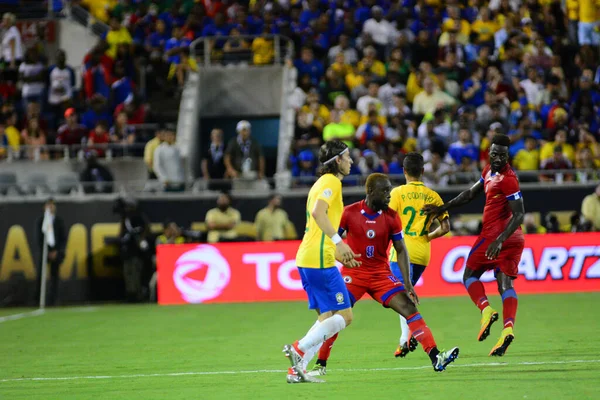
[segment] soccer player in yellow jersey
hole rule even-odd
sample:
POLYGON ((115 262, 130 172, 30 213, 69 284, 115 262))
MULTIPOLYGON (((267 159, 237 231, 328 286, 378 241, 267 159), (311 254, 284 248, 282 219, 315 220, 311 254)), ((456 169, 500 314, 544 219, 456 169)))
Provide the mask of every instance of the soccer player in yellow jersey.
POLYGON ((319 379, 305 375, 306 360, 310 360, 319 349, 323 342, 339 332, 352 322, 352 312, 349 294, 341 274, 335 264, 336 258, 346 266, 355 267, 360 263, 354 259, 361 255, 355 254, 339 235, 338 230, 343 210, 342 189, 341 180, 349 174, 352 162, 347 145, 339 140, 334 140, 325 143, 320 149, 319 160, 322 164, 321 175, 309 191, 306 208, 306 227, 302 242, 295 257, 304 289, 308 295, 309 309, 314 309, 318 315, 318 319, 305 336, 291 344, 285 345, 283 351, 290 360, 292 367, 288 372, 287 381, 291 383, 310 382, 323 382, 319 379))
MULTIPOLYGON (((405 157, 403 163, 404 173, 407 183, 394 189, 391 193, 391 199, 389 207, 399 214, 404 230, 404 238, 410 261, 410 276, 411 282, 414 286, 424 271, 430 259, 430 242, 435 239, 444 235, 450 231, 449 216, 447 212, 436 217, 440 224, 438 228, 430 232, 432 219, 421 211, 424 205, 429 204, 440 206, 444 204, 438 193, 425 186, 422 181, 424 162, 422 155, 415 152, 410 152, 405 157)), ((411 336, 409 341, 409 329, 406 319, 400 316, 401 330, 400 343, 395 353, 395 357, 405 357, 410 351, 414 351, 419 342, 411 336)), ((402 274, 398 265, 396 252, 392 249, 390 253, 391 269, 394 275, 402 281, 402 274)))

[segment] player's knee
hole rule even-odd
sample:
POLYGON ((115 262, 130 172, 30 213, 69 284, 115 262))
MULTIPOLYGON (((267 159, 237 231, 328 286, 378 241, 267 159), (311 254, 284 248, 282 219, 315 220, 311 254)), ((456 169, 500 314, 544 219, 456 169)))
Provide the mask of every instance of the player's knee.
POLYGON ((353 313, 351 308, 345 310, 343 310, 338 313, 344 318, 344 319, 346 327, 350 325, 353 319, 353 313))

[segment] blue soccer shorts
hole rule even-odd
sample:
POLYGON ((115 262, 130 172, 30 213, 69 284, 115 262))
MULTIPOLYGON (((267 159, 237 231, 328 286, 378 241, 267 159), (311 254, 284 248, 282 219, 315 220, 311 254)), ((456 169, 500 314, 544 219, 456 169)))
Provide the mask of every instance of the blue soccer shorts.
POLYGON ((339 270, 335 267, 319 269, 298 267, 299 272, 304 289, 308 295, 309 309, 317 309, 321 314, 330 311, 336 311, 351 308, 351 302, 349 294, 341 274, 339 270))
MULTIPOLYGON (((426 267, 427 266, 416 264, 411 263, 409 267, 411 282, 414 286, 423 273, 426 267)), ((390 268, 393 274, 403 283, 404 283, 403 277, 399 266, 397 262, 390 262, 390 268)))

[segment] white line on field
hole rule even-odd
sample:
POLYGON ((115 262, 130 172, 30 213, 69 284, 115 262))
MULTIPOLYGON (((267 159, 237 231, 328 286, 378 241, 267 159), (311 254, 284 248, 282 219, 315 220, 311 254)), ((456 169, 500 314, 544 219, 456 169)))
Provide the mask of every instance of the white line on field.
POLYGON ((34 311, 16 314, 0 317, 0 323, 1 323, 13 320, 17 320, 29 317, 33 317, 38 316, 44 314, 45 310, 43 309, 39 309, 34 311))
MULTIPOLYGON (((269 373, 284 373, 288 370, 242 370, 238 371, 211 371, 189 372, 166 373, 144 374, 115 375, 82 376, 60 377, 41 377, 19 378, 12 378, 0 379, 0 383, 26 381, 59 381, 82 380, 107 379, 137 378, 156 377, 176 377, 181 376, 216 375, 254 374, 269 373)), ((491 367, 527 365, 553 365, 568 364, 591 363, 600 363, 600 360, 565 360, 563 361, 518 362, 514 363, 498 362, 483 363, 461 364, 453 365, 449 368, 491 367)), ((333 369, 330 371, 349 372, 389 371, 400 371, 430 369, 432 366, 421 366, 417 367, 370 368, 350 368, 333 369)))

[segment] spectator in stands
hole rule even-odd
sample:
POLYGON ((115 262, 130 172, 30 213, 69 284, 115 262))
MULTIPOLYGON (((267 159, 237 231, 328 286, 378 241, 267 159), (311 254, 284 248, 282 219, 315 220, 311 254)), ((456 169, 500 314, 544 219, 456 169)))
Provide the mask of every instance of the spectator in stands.
MULTIPOLYGON (((538 142, 536 138, 532 136, 527 136, 525 139, 525 148, 518 151, 515 156, 512 163, 513 168, 520 171, 537 171, 540 167, 540 154, 537 148, 538 142)), ((537 181, 537 177, 533 175, 526 179, 520 174, 520 181, 526 182, 537 181)))
POLYGON ((379 115, 376 110, 371 110, 368 115, 368 120, 365 124, 360 125, 356 132, 356 139, 359 143, 361 149, 366 148, 369 142, 374 142, 378 144, 382 144, 385 140, 386 127, 380 123, 378 119, 379 115))
POLYGON ((112 143, 132 146, 136 141, 136 135, 135 128, 128 124, 127 115, 126 111, 121 111, 123 112, 118 113, 114 124, 109 131, 110 140, 112 143))
POLYGON ((306 99, 306 104, 302 107, 301 111, 307 114, 313 125, 322 133, 323 128, 328 122, 330 118, 330 113, 328 108, 323 104, 321 104, 319 94, 317 90, 313 88, 309 92, 306 99))
POLYGON ((134 84, 131 78, 125 74, 125 67, 123 63, 119 61, 115 63, 114 68, 114 75, 116 79, 113 83, 111 87, 111 95, 110 100, 111 108, 114 109, 118 105, 124 102, 129 96, 133 94, 134 84))
POLYGON ((110 143, 110 136, 108 132, 108 124, 104 121, 98 121, 94 129, 90 132, 88 137, 87 144, 89 148, 93 149, 98 157, 104 157, 109 143, 110 143))
POLYGON ((583 199, 581 207, 581 214, 583 218, 587 221, 591 222, 594 231, 600 231, 600 184, 595 189, 594 193, 587 196, 583 199))
POLYGON ((423 80, 423 90, 415 96, 413 104, 413 114, 422 115, 435 112, 437 109, 449 106, 453 106, 456 102, 456 100, 436 87, 434 82, 431 78, 427 77, 423 80))
MULTIPOLYGON (((5 13, 2 18, 2 27, 4 30, 1 43, 2 51, 2 62, 8 65, 9 69, 16 72, 16 70, 23 58, 23 45, 21 35, 18 29, 15 25, 16 17, 13 13, 5 13)), ((5 79, 16 81, 16 76, 5 77, 5 79)))
POLYGON ((299 76, 307 74, 311 77, 311 81, 313 85, 317 86, 320 80, 324 74, 324 68, 321 62, 315 59, 313 50, 309 47, 303 47, 301 50, 301 57, 293 63, 298 71, 299 76))
POLYGON ((168 77, 168 80, 172 80, 175 76, 180 91, 183 87, 186 79, 189 73, 194 72, 198 72, 199 68, 195 58, 190 56, 190 49, 187 47, 181 49, 180 54, 180 64, 171 64, 168 77))
POLYGON ((387 115, 389 115, 390 111, 394 105, 394 96, 404 96, 406 93, 406 86, 400 83, 399 82, 400 77, 398 73, 394 71, 390 71, 387 75, 387 83, 380 87, 378 91, 378 96, 382 103, 387 115))
POLYGON ((273 63, 274 57, 274 43, 272 39, 267 37, 266 35, 270 34, 269 27, 265 25, 263 29, 263 35, 252 40, 251 48, 253 55, 253 65, 268 65, 273 63))
POLYGON ((154 171, 154 155, 156 150, 163 140, 164 136, 163 134, 164 130, 161 126, 155 132, 155 137, 150 140, 145 144, 144 151, 144 161, 146 165, 148 173, 148 180, 156 180, 157 177, 154 171))
POLYGON ((536 221, 533 213, 526 213, 524 217, 523 224, 523 232, 527 234, 545 234, 547 231, 545 227, 539 225, 536 221))
POLYGON ((358 53, 356 49, 351 45, 351 41, 349 36, 345 34, 340 34, 338 45, 331 47, 328 52, 328 57, 329 63, 335 62, 336 56, 340 53, 344 54, 344 60, 349 64, 356 64, 358 61, 358 53))
POLYGON ((478 65, 473 65, 471 73, 471 77, 464 82, 463 87, 463 97, 466 104, 476 107, 478 107, 484 104, 484 95, 487 85, 485 81, 483 81, 484 74, 484 70, 478 65))
POLYGON ((257 241, 268 241, 285 240, 286 236, 286 228, 290 223, 287 212, 281 208, 282 200, 281 195, 275 194, 269 198, 267 206, 259 211, 256 215, 255 219, 255 223, 257 234, 257 241))
POLYGON ((180 192, 185 190, 185 174, 182 157, 179 149, 176 144, 176 135, 174 129, 166 129, 163 134, 165 139, 157 148, 154 153, 153 168, 155 174, 166 192, 180 192))
POLYGON ((363 176, 367 176, 373 173, 381 173, 388 174, 388 168, 386 162, 378 156, 376 152, 369 149, 363 151, 358 163, 358 168, 363 176))
POLYGON ((575 152, 573 146, 567 143, 567 133, 564 129, 559 129, 556 133, 552 142, 548 142, 544 144, 541 148, 540 153, 540 159, 542 163, 552 158, 553 158, 555 149, 557 146, 561 146, 563 153, 564 158, 572 164, 575 160, 575 152))
POLYGON ((372 46, 367 46, 364 50, 364 57, 358 62, 357 67, 358 71, 365 73, 376 78, 384 78, 386 74, 386 69, 384 63, 377 59, 377 50, 372 46))
MULTIPOLYGON (((222 37, 230 35, 231 26, 226 22, 225 16, 223 12, 219 12, 215 14, 214 23, 211 23, 205 26, 202 32, 202 37, 222 37)), ((211 52, 218 51, 222 50, 225 43, 224 40, 213 39, 207 43, 211 51, 211 52)))
POLYGON ((180 52, 182 48, 187 47, 191 44, 190 40, 183 37, 183 32, 180 26, 175 25, 172 29, 172 37, 166 41, 164 50, 167 57, 167 62, 170 66, 177 65, 181 62, 180 52))
POLYGON ((86 194, 97 193, 113 193, 113 183, 114 179, 112 174, 108 168, 100 164, 97 159, 97 152, 94 150, 90 150, 86 155, 86 166, 80 175, 80 182, 82 183, 83 189, 86 194))
POLYGON ((108 46, 106 54, 113 59, 115 59, 117 55, 117 49, 118 45, 123 44, 127 44, 129 45, 133 43, 133 40, 129 32, 125 27, 121 25, 121 21, 115 16, 110 16, 109 22, 110 30, 106 34, 104 38, 108 46))
POLYGON ((364 96, 360 97, 357 102, 356 108, 359 113, 363 116, 369 116, 369 106, 374 104, 378 114, 385 116, 386 111, 381 100, 378 97, 379 88, 379 84, 375 82, 371 82, 368 87, 368 93, 364 96))
POLYGON ((140 96, 135 94, 131 94, 125 101, 125 102, 116 107, 114 114, 116 116, 120 114, 121 112, 125 112, 127 116, 127 124, 132 125, 136 125, 145 123, 147 110, 145 105, 144 105, 140 96))
POLYGON ((451 166, 444 162, 442 154, 436 151, 432 151, 430 159, 424 166, 424 171, 423 180, 426 186, 443 187, 448 186, 450 176, 453 171, 451 166))
POLYGON ((579 7, 578 30, 578 42, 580 46, 588 47, 600 45, 600 32, 598 32, 598 25, 600 22, 600 17, 598 13, 598 3, 592 0, 589 1, 585 0, 581 0, 577 2, 579 7))
POLYGON ((64 112, 64 117, 66 121, 62 126, 60 126, 57 133, 56 144, 65 145, 80 145, 86 139, 88 129, 83 125, 78 122, 78 116, 74 108, 69 108, 64 112))
POLYGON ((365 21, 362 31, 365 34, 370 36, 377 47, 378 53, 380 58, 384 58, 387 47, 395 41, 399 34, 395 27, 390 22, 383 18, 383 9, 378 6, 373 6, 371 9, 371 18, 365 21))
MULTIPOLYGON (((343 122, 341 118, 344 114, 340 110, 334 109, 330 115, 332 121, 323 128, 323 140, 325 142, 336 139, 341 140, 350 148, 354 147, 353 141, 355 138, 356 129, 354 125, 348 122, 343 122)), ((336 101, 341 98, 343 96, 339 96, 336 101)))
POLYGON ((241 221, 241 215, 239 211, 231 206, 232 201, 230 196, 227 192, 222 192, 217 199, 217 208, 210 209, 207 213, 205 219, 208 231, 207 240, 210 243, 229 241, 236 241, 238 234, 235 228, 241 221))
MULTIPOLYGON (((332 67, 328 68, 326 74, 326 78, 324 82, 321 86, 321 95, 323 99, 325 104, 330 108, 334 103, 336 98, 341 95, 348 97, 350 96, 350 92, 345 84, 344 79, 340 74, 338 74, 334 71, 332 67)), ((338 57, 344 57, 341 53, 338 57)))
POLYGON ((104 121, 109 125, 113 123, 113 118, 111 113, 108 108, 108 102, 106 98, 99 94, 95 94, 89 101, 89 107, 86 112, 84 112, 81 118, 81 123, 89 130, 87 131, 94 129, 96 125, 99 121, 104 121))
POLYGON ((16 127, 17 115, 14 111, 9 113, 5 114, 4 129, 4 134, 2 138, 2 145, 12 151, 13 155, 18 158, 20 150, 21 135, 16 127))
POLYGON ((44 146, 47 144, 47 133, 40 128, 38 119, 30 119, 27 123, 27 127, 21 131, 21 141, 23 145, 28 146, 27 153, 27 158, 31 160, 35 160, 39 159, 46 160, 48 159, 48 153, 44 146))
POLYGON ((480 172, 478 171, 476 163, 473 163, 469 157, 463 157, 457 168, 455 172, 451 175, 449 183, 453 185, 466 185, 478 180, 481 176, 480 172))
POLYGON ((226 170, 224 162, 225 149, 224 142, 224 133, 222 129, 218 128, 214 128, 211 132, 211 143, 204 156, 201 163, 203 178, 207 181, 208 185, 207 186, 208 190, 219 191, 229 190, 232 185, 228 182, 224 181, 226 177, 226 170))
POLYGON ((83 81, 84 91, 86 99, 91 99, 95 94, 99 94, 106 98, 110 98, 110 84, 112 80, 110 70, 101 63, 102 55, 102 48, 97 47, 91 53, 89 63, 85 64, 83 72, 83 81))
POLYGON ((345 123, 353 125, 355 129, 359 126, 360 122, 360 114, 356 110, 350 109, 350 102, 348 97, 344 95, 339 95, 341 96, 337 96, 334 102, 334 110, 339 113, 339 118, 341 123, 345 123))
MULTIPOLYGON (((546 171, 553 171, 568 170, 572 169, 572 164, 564 155, 564 150, 562 145, 555 145, 552 158, 542 161, 542 169, 546 171)), ((574 177, 571 173, 558 172, 554 173, 540 175, 540 181, 554 181, 560 183, 564 181, 573 181, 574 177)))
POLYGON ((591 149, 587 147, 583 147, 578 150, 576 158, 576 163, 575 167, 580 170, 576 174, 576 181, 584 183, 591 181, 600 180, 600 172, 596 163, 591 149))
POLYGON ((19 77, 22 84, 21 93, 24 108, 27 108, 27 104, 30 102, 35 102, 42 104, 45 88, 45 82, 47 81, 46 68, 39 60, 39 54, 33 49, 28 49, 25 54, 25 60, 19 67, 19 77))
POLYGON ((236 127, 237 137, 231 139, 228 144, 225 153, 224 160, 227 176, 231 178, 240 178, 253 180, 258 179, 263 179, 265 176, 265 159, 260 146, 251 136, 251 125, 246 119, 238 122, 236 127))
POLYGON ((72 67, 68 66, 66 63, 66 52, 62 49, 57 51, 56 58, 56 64, 50 67, 48 77, 49 82, 48 101, 49 107, 55 119, 64 113, 65 109, 71 106, 73 99, 75 84, 75 73, 72 67))
POLYGON ((465 158, 471 160, 471 163, 475 165, 479 159, 479 151, 477 147, 472 143, 470 130, 466 129, 461 129, 459 132, 459 140, 453 143, 449 146, 448 153, 456 165, 462 164, 465 158))
POLYGON ((50 277, 48 289, 46 292, 46 304, 52 306, 57 303, 59 295, 59 268, 63 261, 65 256, 66 238, 66 232, 63 220, 57 213, 57 209, 56 204, 53 198, 49 198, 44 204, 44 213, 37 219, 35 227, 36 238, 39 254, 38 258, 39 262, 37 266, 36 299, 40 297, 42 269, 46 264, 49 267, 50 277), (47 259, 45 264, 42 260, 43 258, 44 246, 47 246, 47 259), (43 226, 45 221, 48 226, 43 226))
POLYGON ((182 233, 181 229, 174 221, 168 220, 164 224, 164 230, 162 235, 159 235, 156 239, 156 245, 165 244, 184 244, 186 240, 182 233))
POLYGON ((314 183, 317 170, 317 164, 315 154, 312 150, 306 149, 299 152, 297 156, 291 155, 291 171, 292 175, 295 179, 293 183, 293 187, 309 187, 314 183))
MULTIPOLYGON (((301 110, 298 114, 294 134, 295 145, 297 149, 303 149, 309 147, 317 148, 321 143, 321 133, 311 122, 311 116, 306 112, 301 110)), ((331 124, 327 124, 322 132, 325 132, 326 127, 331 124)), ((337 111, 333 110, 331 116, 337 111)))

